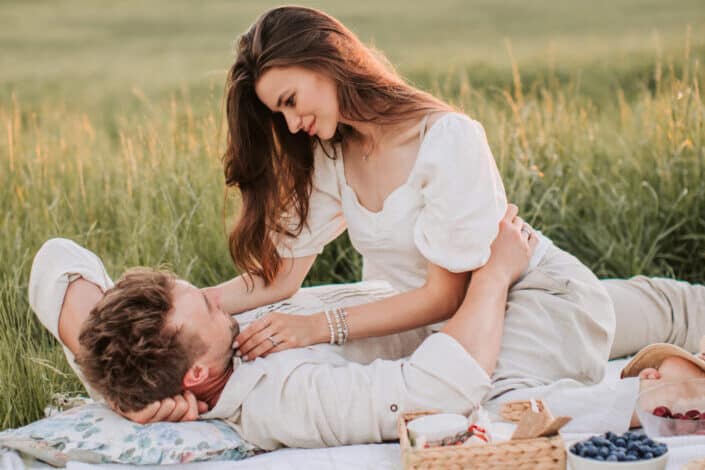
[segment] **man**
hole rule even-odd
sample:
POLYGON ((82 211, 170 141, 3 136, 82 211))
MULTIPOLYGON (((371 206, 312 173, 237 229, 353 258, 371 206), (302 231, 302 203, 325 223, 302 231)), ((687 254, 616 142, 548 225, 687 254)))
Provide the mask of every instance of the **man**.
POLYGON ((495 366, 500 345, 508 289, 526 267, 534 244, 521 229, 522 223, 514 211, 503 220, 489 263, 474 273, 464 304, 439 333, 426 338, 407 359, 378 359, 366 364, 351 362, 329 345, 284 351, 246 363, 233 356, 232 343, 238 331, 238 323, 220 309, 216 291, 202 291, 168 273, 151 270, 129 271, 113 288, 98 257, 66 239, 49 240, 36 256, 30 281, 30 304, 43 322, 65 346, 68 359, 94 397, 102 396, 121 411, 133 411, 182 391, 191 411, 197 399, 204 403, 197 410, 210 409, 201 418, 224 418, 234 425, 245 439, 267 450, 282 446, 307 447, 375 442, 397 438, 397 415, 410 410, 442 407, 445 411, 468 414, 477 407, 490 387, 489 377, 495 366))

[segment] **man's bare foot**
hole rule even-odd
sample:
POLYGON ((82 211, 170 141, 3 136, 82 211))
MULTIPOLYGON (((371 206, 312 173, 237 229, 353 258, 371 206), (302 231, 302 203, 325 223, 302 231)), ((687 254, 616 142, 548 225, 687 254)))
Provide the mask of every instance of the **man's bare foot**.
MULTIPOLYGON (((640 384, 640 393, 668 382, 674 382, 691 379, 705 378, 705 372, 692 363, 682 358, 673 356, 665 359, 658 369, 652 368, 643 369, 639 374, 640 384)), ((664 393, 660 394, 656 390, 647 403, 642 404, 642 406, 653 408, 662 405, 664 400, 669 398, 669 390, 664 390, 664 393)), ((641 426, 635 412, 629 426, 636 427, 641 426)))

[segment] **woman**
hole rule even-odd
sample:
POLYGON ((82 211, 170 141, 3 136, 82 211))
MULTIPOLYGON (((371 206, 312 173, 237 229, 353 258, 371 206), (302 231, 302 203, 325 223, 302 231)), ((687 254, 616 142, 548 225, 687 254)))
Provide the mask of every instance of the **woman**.
MULTIPOLYGON (((228 143, 224 158, 226 185, 238 188, 243 198, 240 217, 230 236, 230 255, 245 274, 220 285, 223 310, 234 314, 286 298, 299 289, 317 254, 347 228, 353 246, 364 256, 363 279, 386 279, 399 293, 386 299, 344 310, 334 307, 311 317, 272 313, 253 323, 238 336, 235 346, 245 360, 291 348, 327 342, 341 344, 351 339, 385 335, 434 325, 451 317, 465 297, 470 272, 485 264, 507 204, 504 188, 481 125, 437 99, 406 84, 383 59, 361 43, 356 36, 335 19, 319 11, 301 7, 280 7, 264 13, 239 40, 235 62, 229 72, 226 95, 228 143)), ((705 290, 667 280, 637 279, 602 283, 581 263, 525 224, 523 230, 536 246, 526 274, 510 289, 500 357, 495 370, 492 397, 514 389, 546 384, 567 377, 586 384, 601 381, 615 333, 615 304, 627 313, 636 298, 653 322, 670 326, 681 317, 673 317, 669 306, 677 301, 694 305, 705 298, 705 290)), ((615 343, 614 353, 631 353, 651 341, 654 332, 640 321, 641 330, 615 343)), ((690 350, 705 329, 705 319, 697 326, 701 334, 675 329, 679 341, 690 350)), ((619 325, 633 322, 620 312, 619 325)))
MULTIPOLYGON (((265 13, 240 39, 236 59, 230 71, 226 95, 229 139, 224 159, 226 182, 242 193, 242 213, 230 237, 231 258, 247 273, 221 285, 225 310, 235 313, 284 298, 298 290, 317 253, 347 228, 353 245, 364 257, 363 278, 386 279, 401 293, 389 299, 347 310, 348 339, 388 334, 433 324, 449 318, 464 296, 468 273, 484 264, 506 206, 505 192, 481 125, 435 98, 408 85, 337 20, 317 10, 300 7, 280 7, 265 13)), ((608 356, 615 327, 613 300, 602 283, 581 263, 526 226, 539 243, 525 278, 536 292, 518 309, 544 310, 544 315, 532 314, 536 325, 547 325, 560 312, 564 324, 551 335, 545 330, 527 342, 563 341, 567 332, 581 335, 571 339, 572 347, 582 352, 558 369, 582 368, 579 376, 589 382, 601 379, 603 363, 608 356)), ((312 317, 271 314, 242 333, 238 339, 240 354, 249 359, 268 353, 331 340, 330 327, 324 312, 312 317)), ((623 296, 633 291, 627 282, 614 281, 616 292, 623 296)), ((507 319, 510 329, 514 305, 510 302, 507 319)), ((521 298, 521 282, 512 289, 521 298)))

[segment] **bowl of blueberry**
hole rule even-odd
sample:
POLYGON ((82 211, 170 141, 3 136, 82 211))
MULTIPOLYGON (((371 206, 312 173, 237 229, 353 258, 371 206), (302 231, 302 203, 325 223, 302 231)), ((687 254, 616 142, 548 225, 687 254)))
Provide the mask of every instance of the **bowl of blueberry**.
POLYGON ((705 435, 705 379, 695 379, 685 381, 665 383, 650 387, 639 394, 636 411, 645 433, 653 438, 688 435, 705 435))
POLYGON ((635 432, 627 432, 621 435, 610 432, 605 434, 591 437, 570 446, 568 456, 570 467, 574 470, 607 470, 616 469, 662 470, 666 467, 668 456, 668 450, 666 444, 654 441, 643 433, 635 432))

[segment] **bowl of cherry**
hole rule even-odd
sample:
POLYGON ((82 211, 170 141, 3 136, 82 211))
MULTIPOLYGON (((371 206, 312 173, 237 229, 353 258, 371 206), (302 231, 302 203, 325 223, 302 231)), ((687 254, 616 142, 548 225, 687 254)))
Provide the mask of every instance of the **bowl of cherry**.
POLYGON ((689 435, 705 435, 705 379, 694 379, 683 381, 666 383, 650 387, 639 394, 636 411, 645 433, 652 438, 689 435))
POLYGON ((601 435, 593 436, 570 446, 568 453, 568 461, 572 470, 621 470, 626 468, 644 470, 663 470, 666 466, 668 458, 668 449, 666 444, 654 441, 643 433, 635 432, 627 432, 621 435, 610 432, 601 435))

